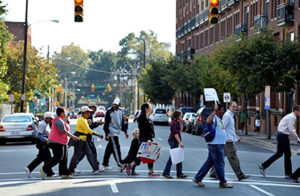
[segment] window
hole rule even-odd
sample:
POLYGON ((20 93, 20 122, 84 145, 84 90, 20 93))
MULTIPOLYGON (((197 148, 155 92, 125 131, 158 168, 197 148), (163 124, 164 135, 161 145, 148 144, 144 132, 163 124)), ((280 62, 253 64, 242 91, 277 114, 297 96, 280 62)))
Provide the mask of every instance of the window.
POLYGON ((214 40, 214 28, 211 28, 209 31, 209 35, 210 39, 209 40, 209 44, 212 44, 214 40))
POLYGON ((291 41, 295 41, 295 33, 293 32, 292 31, 289 35, 289 37, 291 41))
POLYGON ((215 42, 218 42, 219 40, 219 24, 216 24, 215 27, 215 42))

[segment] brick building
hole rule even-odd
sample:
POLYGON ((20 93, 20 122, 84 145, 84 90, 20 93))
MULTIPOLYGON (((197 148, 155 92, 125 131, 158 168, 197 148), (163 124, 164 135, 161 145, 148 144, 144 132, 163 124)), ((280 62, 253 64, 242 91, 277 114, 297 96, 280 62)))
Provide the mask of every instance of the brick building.
MULTIPOLYGON (((241 32, 250 35, 266 29, 272 29, 273 33, 277 40, 285 40, 290 39, 294 41, 298 37, 300 37, 300 0, 219 0, 219 22, 215 25, 208 25, 208 11, 210 0, 177 0, 176 5, 176 53, 177 57, 189 60, 193 58, 193 54, 208 54, 215 49, 216 45, 231 35, 239 36, 241 32)), ((280 120, 286 113, 291 112, 293 104, 300 104, 300 85, 295 84, 295 88, 288 92, 271 92, 271 129, 274 133, 280 120)), ((264 104, 264 94, 262 93, 249 101, 248 105, 249 113, 249 124, 250 130, 253 130, 254 122, 254 115, 256 110, 259 110, 263 117, 265 117, 264 104)), ((176 94, 176 104, 192 105, 198 102, 198 98, 193 98, 185 92, 176 94)), ((265 131, 265 119, 263 121, 261 130, 265 131)), ((238 99, 240 109, 244 100, 238 99)))
MULTIPOLYGON (((23 22, 17 22, 5 21, 6 26, 7 24, 8 30, 9 32, 14 35, 14 42, 16 43, 21 40, 24 40, 24 34, 25 26, 24 28, 25 23, 23 22)), ((28 44, 31 44, 31 28, 32 27, 28 26, 28 30, 27 39, 28 44)))

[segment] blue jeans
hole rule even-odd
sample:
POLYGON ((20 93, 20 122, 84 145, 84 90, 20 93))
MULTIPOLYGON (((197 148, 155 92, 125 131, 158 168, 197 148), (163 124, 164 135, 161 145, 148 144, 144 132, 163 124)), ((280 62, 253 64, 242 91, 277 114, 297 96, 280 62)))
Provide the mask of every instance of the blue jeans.
MULTIPOLYGON (((171 166, 172 166, 171 156, 169 156, 169 158, 165 167, 164 172, 163 170, 163 175, 170 175, 171 166)), ((182 175, 182 162, 177 164, 176 165, 177 176, 182 175)), ((176 141, 170 141, 169 144, 171 149, 179 147, 178 146, 178 142, 176 141)))
POLYGON ((277 143, 277 152, 274 154, 267 160, 263 163, 262 162, 262 166, 266 169, 267 168, 274 162, 278 159, 284 154, 284 161, 285 175, 291 175, 292 173, 291 153, 290 145, 289 136, 285 134, 279 134, 279 132, 278 131, 276 135, 277 143))
POLYGON ((206 161, 202 166, 198 172, 195 177, 196 180, 201 181, 206 175, 212 166, 214 165, 216 170, 217 176, 219 177, 220 183, 221 184, 227 183, 226 182, 224 170, 225 165, 224 160, 224 146, 223 144, 219 144, 215 145, 208 144, 208 151, 209 151, 207 160, 206 161))

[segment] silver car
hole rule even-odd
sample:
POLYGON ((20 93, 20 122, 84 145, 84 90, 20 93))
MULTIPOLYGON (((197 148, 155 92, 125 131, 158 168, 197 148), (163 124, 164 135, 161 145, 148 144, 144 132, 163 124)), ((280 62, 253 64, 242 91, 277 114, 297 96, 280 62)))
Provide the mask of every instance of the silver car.
POLYGON ((19 114, 8 115, 4 116, 1 122, 0 127, 0 142, 4 144, 6 140, 13 139, 25 139, 30 141, 33 143, 35 142, 37 127, 34 121, 30 115, 31 114, 23 113, 17 113, 19 114))
POLYGON ((149 117, 153 122, 154 123, 163 123, 168 125, 169 121, 167 113, 165 109, 155 109, 154 111, 149 117))

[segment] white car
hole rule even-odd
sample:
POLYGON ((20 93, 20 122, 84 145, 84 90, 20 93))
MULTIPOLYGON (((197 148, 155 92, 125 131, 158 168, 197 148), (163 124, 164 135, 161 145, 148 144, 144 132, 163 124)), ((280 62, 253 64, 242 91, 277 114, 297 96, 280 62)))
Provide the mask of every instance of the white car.
POLYGON ((161 123, 168 124, 169 122, 168 116, 166 110, 164 109, 155 109, 154 111, 149 117, 153 122, 154 123, 161 123))
POLYGON ((1 143, 5 143, 6 140, 13 139, 26 139, 34 143, 36 138, 37 127, 35 123, 30 114, 26 113, 17 113, 19 114, 8 115, 4 116, 1 122, 0 127, 0 137, 1 143))
POLYGON ((183 117, 183 131, 186 131, 189 121, 189 119, 192 115, 196 114, 191 112, 186 112, 183 117))

